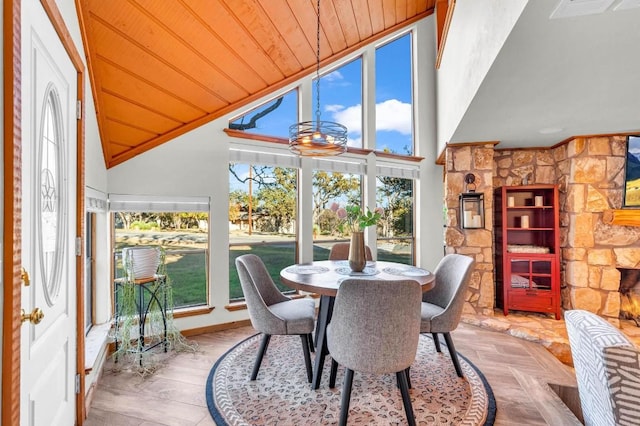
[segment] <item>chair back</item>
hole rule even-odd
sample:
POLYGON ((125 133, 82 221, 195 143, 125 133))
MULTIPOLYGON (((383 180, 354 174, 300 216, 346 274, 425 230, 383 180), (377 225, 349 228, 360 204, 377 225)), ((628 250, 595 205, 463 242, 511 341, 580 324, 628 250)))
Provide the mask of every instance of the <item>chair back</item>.
POLYGON ((566 325, 576 376, 584 423, 588 426, 595 425, 623 425, 640 424, 640 398, 637 391, 640 378, 640 352, 627 337, 607 321, 595 314, 582 310, 570 310, 565 312, 566 325))
MULTIPOLYGON (((332 246, 330 251, 328 260, 347 260, 349 253, 350 243, 337 243, 332 246)), ((369 246, 365 244, 365 256, 367 261, 373 260, 372 256, 372 252, 369 246)))
POLYGON ((468 287, 474 262, 472 257, 456 254, 447 254, 439 263, 434 272, 435 280, 434 287, 430 290, 423 293, 422 301, 436 305, 444 309, 444 312, 438 315, 440 321, 445 321, 457 325, 461 317, 464 303, 465 294, 468 287))
POLYGON ((376 374, 393 373, 404 370, 412 364, 416 356, 420 327, 421 287, 416 281, 408 280, 392 281, 378 280, 346 279, 341 283, 336 295, 332 319, 328 327, 327 340, 330 354, 338 363, 352 370, 376 374))
POLYGON ((288 297, 281 293, 274 283, 261 258, 253 254, 246 254, 236 258, 235 263, 252 325, 257 331, 269 334, 286 334, 274 329, 283 327, 284 322, 278 318, 270 311, 269 306, 278 303, 290 300, 288 297))

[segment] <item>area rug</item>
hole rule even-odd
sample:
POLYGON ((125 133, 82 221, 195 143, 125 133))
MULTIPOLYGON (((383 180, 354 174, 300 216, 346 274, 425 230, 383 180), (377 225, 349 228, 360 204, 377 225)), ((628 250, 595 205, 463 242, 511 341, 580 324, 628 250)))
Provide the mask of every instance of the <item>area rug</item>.
MULTIPOLYGON (((221 357, 212 368, 206 384, 206 397, 209 410, 217 425, 326 425, 337 424, 339 419, 342 382, 344 370, 339 368, 335 389, 329 389, 330 356, 326 361, 319 390, 312 390, 307 380, 299 336, 272 336, 256 381, 249 380, 261 336, 255 335, 241 342, 221 357)), ((495 419, 496 407, 492 391, 482 374, 470 361, 459 355, 464 378, 458 378, 445 346, 442 353, 436 353, 431 336, 421 335, 416 360, 411 367, 411 386, 410 393, 417 424, 478 425, 492 425, 495 419)), ((407 424, 395 375, 370 375, 356 372, 354 376, 348 424, 383 425, 407 424)))

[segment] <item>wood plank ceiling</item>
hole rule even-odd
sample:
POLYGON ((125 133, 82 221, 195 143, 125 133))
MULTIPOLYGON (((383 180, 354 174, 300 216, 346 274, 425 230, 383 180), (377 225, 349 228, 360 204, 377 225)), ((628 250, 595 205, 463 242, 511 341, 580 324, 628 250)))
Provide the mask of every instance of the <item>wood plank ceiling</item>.
MULTIPOLYGON (((106 167, 110 168, 216 118, 235 110, 314 71, 316 63, 316 0, 76 0, 96 108, 106 167)), ((321 65, 328 64, 371 42, 433 13, 436 0, 321 0, 321 65)))

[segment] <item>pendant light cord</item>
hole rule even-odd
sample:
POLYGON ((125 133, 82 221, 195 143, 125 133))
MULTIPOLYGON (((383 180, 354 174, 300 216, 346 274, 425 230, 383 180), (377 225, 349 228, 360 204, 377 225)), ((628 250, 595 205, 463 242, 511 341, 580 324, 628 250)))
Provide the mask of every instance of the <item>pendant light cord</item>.
POLYGON ((316 120, 319 124, 321 115, 320 108, 320 76, 319 72, 320 68, 320 0, 317 0, 317 37, 316 66, 316 120))

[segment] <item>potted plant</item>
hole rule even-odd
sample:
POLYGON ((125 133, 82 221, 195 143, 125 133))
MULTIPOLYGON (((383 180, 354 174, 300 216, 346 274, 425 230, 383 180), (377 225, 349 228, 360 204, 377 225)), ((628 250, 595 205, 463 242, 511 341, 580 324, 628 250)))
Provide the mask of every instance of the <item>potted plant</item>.
POLYGON ((348 259, 350 268, 355 272, 362 272, 366 264, 366 256, 364 238, 364 230, 366 227, 376 225, 381 216, 382 208, 377 208, 373 211, 367 208, 363 211, 360 206, 354 205, 339 209, 336 213, 343 222, 351 233, 351 239, 348 259))

